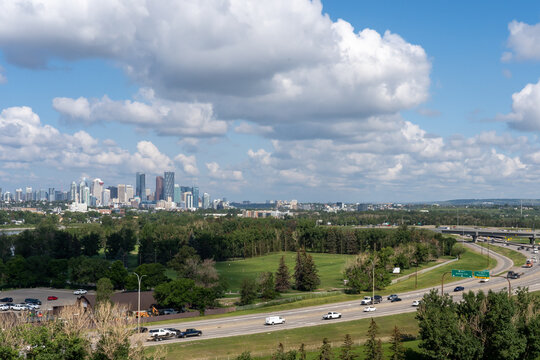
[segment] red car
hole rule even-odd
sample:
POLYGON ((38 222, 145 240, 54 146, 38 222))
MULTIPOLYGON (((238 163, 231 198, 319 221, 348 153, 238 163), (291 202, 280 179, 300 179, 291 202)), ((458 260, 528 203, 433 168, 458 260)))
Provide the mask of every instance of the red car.
POLYGON ((48 296, 47 300, 49 301, 56 300, 59 298, 55 296, 48 296))

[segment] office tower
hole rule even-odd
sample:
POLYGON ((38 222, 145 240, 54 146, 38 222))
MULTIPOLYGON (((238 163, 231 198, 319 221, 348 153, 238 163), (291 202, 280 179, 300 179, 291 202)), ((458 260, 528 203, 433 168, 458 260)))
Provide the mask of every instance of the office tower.
POLYGON ((186 208, 188 209, 192 209, 193 207, 193 196, 191 192, 186 192, 185 195, 185 200, 186 208))
POLYGON ((0 199, 1 201, 3 194, 2 189, 0 186, 0 199))
POLYGON ((117 199, 118 197, 118 188, 113 186, 110 186, 107 188, 110 192, 110 199, 117 199))
POLYGON ((119 184, 118 187, 118 199, 119 203, 124 204, 127 202, 126 195, 126 185, 122 184, 119 184))
POLYGON ((143 173, 137 172, 136 175, 136 184, 135 195, 141 198, 141 200, 145 200, 145 191, 146 187, 145 180, 145 174, 143 173))
POLYGON ((64 193, 61 191, 55 190, 54 195, 54 201, 64 201, 64 193))
POLYGON ((203 195, 203 209, 207 209, 211 207, 211 201, 210 194, 209 194, 205 192, 203 195))
POLYGON ((165 172, 164 175, 163 197, 164 201, 172 201, 174 197, 174 172, 165 172))
POLYGON ((132 185, 126 185, 126 203, 127 203, 132 199, 134 198, 134 190, 132 185))
POLYGON ((95 197, 96 199, 96 205, 101 205, 102 201, 102 195, 104 182, 101 179, 97 178, 93 180, 91 187, 91 195, 95 197))
POLYGON ((55 192, 54 188, 49 188, 48 195, 48 201, 51 202, 56 200, 55 197, 55 192))
POLYGON ((90 199, 91 195, 90 194, 90 190, 88 186, 85 186, 83 190, 83 198, 81 202, 86 204, 89 205, 90 203, 90 199))
POLYGON ((33 192, 31 187, 26 187, 26 191, 25 200, 28 201, 32 201, 33 199, 33 195, 32 197, 33 192))
POLYGON ((156 184, 155 197, 155 201, 163 200, 163 177, 159 176, 157 176, 156 179, 156 184))
POLYGON ((144 199, 147 200, 149 200, 150 196, 151 198, 151 193, 152 195, 151 189, 147 188, 145 190, 145 194, 144 192, 145 196, 144 199))
POLYGON ((84 190, 88 185, 86 181, 86 178, 83 178, 79 184, 78 188, 79 200, 80 203, 85 203, 84 201, 85 197, 84 194, 85 190, 84 190))
POLYGON ((77 186, 75 182, 76 181, 72 181, 70 189, 69 198, 70 201, 76 201, 77 186))
POLYGON ((20 188, 18 189, 16 189, 15 197, 15 201, 18 202, 22 202, 22 189, 20 188))
POLYGON ((109 206, 111 197, 110 196, 111 192, 109 189, 105 189, 103 190, 102 199, 102 206, 106 206, 105 207, 109 206))
POLYGON ((193 199, 193 208, 197 209, 198 207, 199 209, 199 188, 194 186, 192 189, 193 199))
POLYGON ((174 197, 173 201, 178 204, 181 202, 181 193, 180 186, 177 184, 175 184, 174 187, 174 197))

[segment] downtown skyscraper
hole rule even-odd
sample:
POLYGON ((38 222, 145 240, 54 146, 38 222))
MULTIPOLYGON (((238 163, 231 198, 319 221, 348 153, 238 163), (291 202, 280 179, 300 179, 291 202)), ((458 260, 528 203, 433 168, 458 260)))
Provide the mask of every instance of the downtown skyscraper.
POLYGON ((173 201, 174 197, 174 181, 175 173, 173 172, 165 172, 164 175, 163 199, 163 200, 168 201, 173 201))
POLYGON ((135 196, 139 197, 142 200, 146 200, 146 196, 145 192, 146 188, 145 175, 144 173, 137 172, 136 175, 136 181, 135 196))

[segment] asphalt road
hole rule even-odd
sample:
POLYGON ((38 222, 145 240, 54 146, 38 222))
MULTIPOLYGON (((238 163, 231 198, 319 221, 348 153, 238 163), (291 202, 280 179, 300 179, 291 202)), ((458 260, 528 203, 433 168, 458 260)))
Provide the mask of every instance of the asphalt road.
MULTIPOLYGON (((163 327, 180 328, 195 328, 203 331, 203 336, 199 337, 183 339, 171 339, 159 344, 173 343, 260 333, 320 325, 330 322, 339 322, 391 315, 416 311, 416 308, 412 306, 412 301, 419 299, 433 288, 428 288, 400 294, 401 302, 390 303, 385 297, 382 303, 376 305, 377 311, 366 313, 362 311, 365 306, 361 305, 359 300, 323 305, 270 313, 264 313, 207 320, 197 320, 186 322, 148 327, 152 329, 163 327), (285 324, 270 326, 264 325, 265 318, 271 315, 282 316, 286 320, 285 324), (322 315, 329 311, 342 312, 342 319, 322 320, 322 315)), ((513 290, 519 286, 528 286, 530 290, 540 290, 540 284, 537 279, 540 268, 538 264, 528 269, 522 268, 520 264, 514 265, 510 259, 490 251, 490 256, 497 260, 497 264, 491 271, 491 275, 512 270, 525 273, 520 279, 511 280, 513 290)), ((478 279, 469 279, 453 282, 444 287, 445 293, 450 293, 456 302, 462 298, 462 292, 454 293, 453 290, 457 285, 465 286, 465 291, 481 289, 485 291, 489 289, 498 290, 509 287, 506 278, 492 277, 488 283, 480 283, 478 279)), ((480 252, 480 247, 474 244, 465 243, 465 245, 480 252)), ((146 342, 150 346, 158 343, 153 342, 146 342)), ((531 257, 530 253, 523 251, 525 255, 531 257)), ((513 251, 518 249, 514 246, 513 251)), ((488 250, 483 248, 484 253, 488 250)), ((439 285, 436 289, 441 290, 439 285)))

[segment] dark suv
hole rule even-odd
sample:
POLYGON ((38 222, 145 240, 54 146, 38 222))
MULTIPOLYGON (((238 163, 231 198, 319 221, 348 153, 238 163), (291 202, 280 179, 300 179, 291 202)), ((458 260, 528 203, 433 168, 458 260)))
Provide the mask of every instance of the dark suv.
POLYGON ((23 301, 26 303, 41 305, 42 305, 42 303, 39 299, 31 298, 27 298, 23 301))
POLYGON ((189 329, 187 329, 179 334, 176 336, 182 338, 195 336, 200 336, 202 335, 202 331, 191 328, 189 329))
POLYGON ((376 304, 381 303, 383 299, 382 296, 378 295, 376 295, 375 294, 373 303, 376 304))

